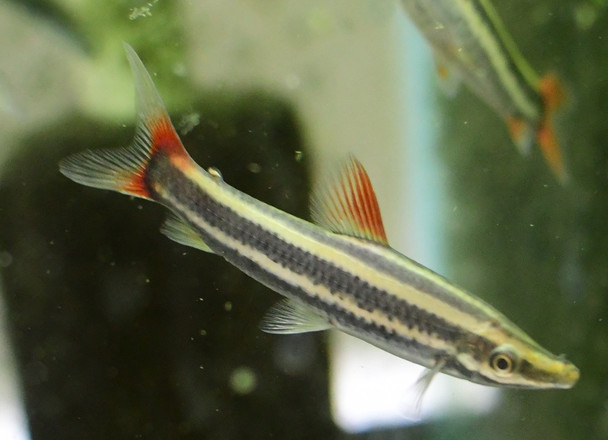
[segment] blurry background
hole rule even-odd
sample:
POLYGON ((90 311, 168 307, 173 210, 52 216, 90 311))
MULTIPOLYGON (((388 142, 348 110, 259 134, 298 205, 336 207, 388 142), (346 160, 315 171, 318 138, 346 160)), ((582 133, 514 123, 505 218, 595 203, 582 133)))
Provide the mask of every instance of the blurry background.
POLYGON ((0 1, 0 262, 2 281, 0 400, 1 439, 105 439, 109 438, 182 439, 338 438, 413 439, 608 438, 608 151, 606 147, 608 19, 604 0, 516 1, 495 5, 527 58, 539 72, 556 71, 567 86, 569 102, 557 123, 573 183, 560 188, 535 149, 528 157, 519 156, 498 116, 464 88, 451 100, 437 90, 430 52, 394 0, 285 0, 125 1, 0 1), (403 360, 370 361, 367 354, 339 357, 354 341, 326 334, 268 336, 257 329, 258 321, 278 297, 216 257, 180 247, 157 233, 165 213, 160 206, 76 185, 59 175, 56 162, 71 152, 129 144, 133 134, 133 85, 121 42, 130 42, 150 70, 188 150, 201 165, 219 167, 226 181, 256 198, 308 219, 308 196, 315 179, 351 151, 364 163, 374 184, 392 246, 489 301, 550 350, 565 353, 581 370, 581 381, 569 391, 505 391, 479 395, 438 379, 423 402, 430 407, 437 393, 442 407, 462 407, 462 399, 485 406, 485 414, 457 410, 407 428, 403 408, 412 379, 398 378, 372 387, 373 374, 346 383, 349 392, 387 386, 389 403, 379 416, 364 407, 348 422, 339 406, 340 366, 362 371, 409 370, 403 360))

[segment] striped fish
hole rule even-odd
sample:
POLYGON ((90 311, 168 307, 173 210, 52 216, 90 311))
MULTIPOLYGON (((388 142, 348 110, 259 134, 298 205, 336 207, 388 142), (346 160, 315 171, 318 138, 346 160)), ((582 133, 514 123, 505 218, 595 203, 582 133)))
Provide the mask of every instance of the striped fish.
POLYGON ((561 182, 565 183, 568 177, 551 122, 552 116, 563 100, 564 94, 557 78, 551 74, 539 78, 520 52, 489 0, 401 0, 403 8, 433 48, 440 77, 451 77, 450 82, 462 79, 470 89, 489 105, 506 121, 512 138, 522 152, 526 153, 534 142, 538 143, 543 155, 551 170, 561 182))
POLYGON ((216 169, 204 170, 193 161, 184 148, 147 71, 133 49, 126 46, 136 85, 139 119, 133 146, 121 149, 83 152, 64 159, 60 165, 61 173, 79 183, 156 201, 171 209, 174 214, 163 226, 162 232, 177 242, 219 255, 253 278, 286 297, 269 311, 262 324, 263 330, 273 333, 295 333, 335 328, 364 340, 398 356, 429 368, 428 383, 435 373, 441 372, 482 384, 534 388, 570 388, 579 377, 578 368, 561 356, 552 355, 489 305, 389 247, 371 181, 361 165, 354 157, 315 194, 312 207, 317 224, 309 223, 263 203, 228 185, 216 169))

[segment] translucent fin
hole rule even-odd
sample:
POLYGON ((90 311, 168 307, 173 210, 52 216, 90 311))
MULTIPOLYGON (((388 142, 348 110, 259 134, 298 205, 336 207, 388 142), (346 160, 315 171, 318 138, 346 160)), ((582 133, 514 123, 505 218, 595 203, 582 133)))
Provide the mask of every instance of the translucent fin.
POLYGON ((146 129, 154 121, 168 119, 168 115, 163 102, 154 84, 152 79, 141 60, 133 48, 128 43, 123 43, 132 72, 135 86, 136 106, 139 121, 144 126, 138 128, 146 129))
POLYGON ((170 239, 180 244, 207 252, 214 253, 207 245, 192 226, 184 221, 184 220, 174 215, 170 215, 165 221, 161 227, 160 232, 170 239))
POLYGON ((433 368, 425 370, 421 376, 419 377, 414 385, 414 389, 416 393, 416 403, 417 408, 421 408, 423 398, 426 392, 430 386, 434 378, 441 370, 445 364, 445 360, 438 360, 433 368))
POLYGON ((315 223, 328 229, 333 232, 366 239, 387 245, 388 243, 376 197, 370 180, 364 168, 352 155, 342 168, 340 173, 332 179, 328 179, 324 184, 320 185, 314 193, 311 202, 312 217, 315 223))
POLYGON ((553 116, 555 112, 563 103, 565 99, 565 93, 558 79, 555 75, 549 74, 541 78, 539 84, 539 90, 543 99, 544 107, 544 116, 540 127, 537 132, 537 141, 541 148, 541 152, 553 173, 563 185, 569 181, 569 176, 563 161, 562 153, 558 142, 556 138, 554 129, 552 123, 553 116))
POLYGON ((92 187, 111 190, 144 198, 150 198, 144 181, 144 177, 147 161, 147 157, 142 157, 144 153, 141 149, 127 148, 121 148, 113 150, 99 150, 93 151, 89 150, 64 158, 59 164, 59 171, 70 179, 80 184, 92 187))
POLYGON ((435 51, 434 56, 435 68, 439 82, 439 86, 446 96, 453 98, 458 92, 462 82, 462 78, 455 69, 451 68, 441 55, 435 51))
POLYGON ((135 51, 125 43, 125 48, 133 74, 135 84, 138 119, 134 141, 130 147, 112 150, 85 151, 66 158, 60 162, 60 171, 67 177, 86 186, 112 190, 144 198, 152 198, 145 177, 147 166, 152 156, 160 151, 169 156, 189 157, 172 125, 161 98, 155 88, 151 78, 135 51))
POLYGON ((517 148, 522 155, 529 155, 531 149, 535 139, 535 129, 531 123, 522 118, 514 117, 509 117, 507 121, 508 128, 512 139, 517 148))
POLYGON ((441 370, 445 364, 445 360, 442 359, 437 361, 433 368, 424 370, 421 375, 412 386, 412 390, 414 395, 413 404, 410 412, 414 419, 419 419, 421 412, 423 399, 434 378, 441 370))
POLYGON ((326 330, 331 327, 330 323, 325 319, 320 316, 311 308, 297 301, 289 299, 284 299, 275 304, 267 313, 260 324, 261 330, 267 333, 278 334, 291 334, 311 332, 326 330))

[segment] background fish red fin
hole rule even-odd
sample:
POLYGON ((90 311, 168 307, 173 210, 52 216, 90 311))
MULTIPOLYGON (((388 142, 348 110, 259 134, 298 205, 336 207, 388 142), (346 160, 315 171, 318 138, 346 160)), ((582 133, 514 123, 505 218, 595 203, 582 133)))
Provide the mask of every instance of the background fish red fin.
POLYGON ((124 45, 133 74, 136 91, 136 102, 138 114, 138 121, 134 140, 131 147, 113 150, 86 151, 66 158, 60 164, 60 170, 64 175, 81 184, 103 189, 108 189, 135 196, 150 199, 151 195, 145 179, 147 167, 152 156, 160 152, 172 157, 178 156, 189 157, 171 123, 169 116, 148 72, 135 52, 128 44, 124 45))
POLYGON ((544 113, 542 123, 537 133, 537 141, 541 148, 541 152, 552 171, 562 183, 568 183, 569 177, 562 155, 562 151, 556 137, 552 122, 555 113, 559 107, 563 104, 566 99, 566 94, 557 76, 550 73, 541 78, 539 84, 539 91, 542 97, 544 105, 544 113))
POLYGON ((514 143, 521 154, 525 155, 529 154, 532 146, 534 145, 535 129, 531 123, 524 118, 511 116, 506 119, 509 132, 514 143))
POLYGON ((543 111, 541 120, 536 124, 521 117, 507 117, 507 123, 512 139, 522 153, 527 154, 531 146, 536 142, 540 148, 542 154, 551 171, 562 184, 568 183, 569 177, 564 161, 559 143, 556 136, 552 121, 555 113, 565 100, 566 95, 559 80, 556 75, 550 73, 539 79, 538 90, 543 103, 543 111))
POLYGON ((337 176, 328 180, 315 191, 311 201, 312 214, 314 222, 333 232, 366 239, 387 245, 388 243, 376 197, 370 180, 364 168, 352 155, 346 162, 337 176))

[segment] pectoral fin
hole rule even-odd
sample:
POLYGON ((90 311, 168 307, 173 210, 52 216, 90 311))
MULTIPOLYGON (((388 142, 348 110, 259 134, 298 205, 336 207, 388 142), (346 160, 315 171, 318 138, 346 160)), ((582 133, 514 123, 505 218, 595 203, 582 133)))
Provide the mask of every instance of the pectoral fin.
POLYGON ((419 413, 421 409, 422 403, 423 398, 431 383, 435 376, 439 373, 446 363, 444 359, 439 359, 433 367, 425 370, 417 380, 413 386, 415 394, 416 412, 419 413))
POLYGON ((449 66, 449 65, 439 53, 435 52, 434 56, 435 68, 439 82, 439 86, 446 96, 453 99, 459 91, 462 80, 461 75, 453 68, 449 66))
POLYGON ((182 219, 174 215, 170 215, 165 221, 161 228, 160 232, 172 240, 183 245, 187 246, 207 252, 213 252, 207 245, 193 227, 182 219))
POLYGON ((529 155, 531 148, 534 143, 535 137, 536 136, 535 129, 532 124, 523 118, 511 116, 507 118, 507 124, 510 135, 519 152, 525 156, 529 155))

